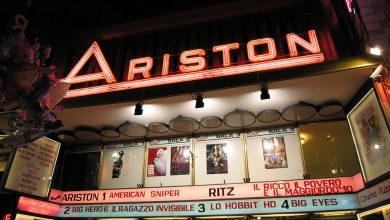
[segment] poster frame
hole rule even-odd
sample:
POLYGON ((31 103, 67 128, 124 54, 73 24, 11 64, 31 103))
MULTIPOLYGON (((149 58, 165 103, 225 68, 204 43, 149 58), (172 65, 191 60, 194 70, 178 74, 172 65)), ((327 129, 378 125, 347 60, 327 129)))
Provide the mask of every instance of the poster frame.
POLYGON ((386 94, 388 89, 386 83, 384 83, 380 76, 379 79, 374 79, 373 82, 375 93, 376 94, 381 107, 384 115, 385 117, 386 124, 388 129, 390 129, 390 97, 387 97, 386 94))
MULTIPOLYGON (((136 184, 139 187, 144 186, 145 176, 145 172, 146 165, 145 167, 146 153, 145 149, 146 143, 147 142, 141 141, 125 141, 127 142, 112 143, 103 145, 101 150, 100 151, 101 154, 100 159, 100 163, 98 179, 97 188, 101 190, 112 189, 114 188, 108 188, 104 187, 103 189, 101 188, 103 184, 102 182, 103 178, 104 167, 107 165, 105 159, 105 155, 112 151, 125 150, 131 151, 133 149, 138 148, 143 150, 142 161, 143 161, 142 166, 142 173, 141 182, 136 184)), ((130 187, 125 187, 121 186, 123 187, 113 187, 117 189, 129 188, 130 187)))
POLYGON ((295 126, 280 126, 276 127, 250 130, 245 133, 246 137, 246 143, 248 150, 247 157, 248 155, 248 171, 250 175, 250 180, 256 182, 283 180, 304 179, 305 169, 304 160, 303 162, 304 157, 302 153, 302 146, 299 139, 299 129, 295 126), (277 138, 282 137, 284 138, 285 155, 288 161, 288 166, 277 168, 266 168, 265 163, 263 147, 263 139, 270 138, 277 138))
POLYGON ((376 116, 381 120, 385 121, 386 125, 386 129, 382 128, 381 132, 386 136, 390 137, 388 124, 388 120, 386 119, 381 101, 380 101, 374 88, 370 88, 366 93, 352 108, 347 115, 347 119, 354 143, 357 156, 358 156, 359 163, 363 176, 364 182, 367 183, 374 182, 389 173, 389 170, 385 171, 381 174, 368 179, 367 174, 367 170, 366 168, 367 164, 364 164, 363 159, 364 155, 361 153, 363 149, 362 143, 358 142, 357 137, 362 138, 360 133, 352 124, 352 118, 355 113, 362 109, 362 106, 365 106, 368 99, 373 95, 374 97, 374 101, 379 107, 379 111, 376 116))
POLYGON ((57 164, 60 153, 61 147, 61 143, 55 140, 49 138, 45 136, 44 136, 40 138, 45 138, 57 143, 58 143, 58 151, 56 155, 52 171, 51 173, 52 179, 50 182, 49 186, 48 186, 46 195, 42 197, 37 195, 27 193, 11 189, 9 189, 5 187, 15 158, 16 154, 18 148, 13 148, 9 158, 5 169, 0 183, 0 189, 3 191, 7 192, 14 193, 20 196, 24 196, 37 199, 46 199, 49 197, 52 185, 53 185, 56 172, 57 164))
POLYGON ((193 138, 189 136, 177 136, 179 137, 165 138, 159 138, 153 139, 145 143, 145 148, 144 173, 144 178, 143 187, 161 187, 184 186, 193 185, 193 156, 192 152, 193 138), (173 175, 171 172, 171 160, 172 162, 171 154, 173 148, 180 146, 188 146, 189 151, 189 173, 180 175, 173 175), (166 176, 152 176, 148 175, 148 168, 150 156, 150 150, 153 149, 161 148, 166 147, 166 176))

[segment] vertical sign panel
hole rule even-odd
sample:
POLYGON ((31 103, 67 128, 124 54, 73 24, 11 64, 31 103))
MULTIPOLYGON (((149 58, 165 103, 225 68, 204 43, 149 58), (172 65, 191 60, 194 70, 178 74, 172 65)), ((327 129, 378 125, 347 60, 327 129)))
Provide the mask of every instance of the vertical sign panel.
POLYGON ((243 141, 241 133, 226 133, 224 134, 211 135, 198 137, 195 144, 195 181, 196 185, 210 184, 239 183, 243 182, 243 178, 245 177, 243 141))
POLYGON ((367 182, 371 181, 385 174, 390 171, 390 137, 389 130, 386 124, 386 120, 382 111, 379 103, 373 90, 371 90, 351 111, 347 116, 359 158, 365 180, 367 182))
POLYGON ((192 171, 191 167, 192 155, 191 148, 192 142, 191 138, 185 137, 176 138, 161 140, 153 140, 148 143, 147 154, 145 182, 145 187, 164 186, 176 186, 191 185, 191 175, 192 171))
POLYGON ((18 148, 9 173, 5 186, 6 189, 41 197, 47 197, 49 190, 56 162, 60 147, 60 143, 45 137, 43 137, 31 143, 26 147, 20 147, 18 148))
POLYGON ((144 142, 130 142, 128 143, 108 145, 104 147, 103 163, 99 188, 103 189, 126 188, 137 187, 137 184, 142 184, 142 176, 144 157, 144 142))
POLYGON ((263 181, 290 180, 295 179, 303 179, 303 172, 301 152, 297 129, 288 127, 290 128, 285 128, 273 129, 258 131, 253 131, 247 132, 248 161, 249 165, 249 174, 252 182, 263 181))

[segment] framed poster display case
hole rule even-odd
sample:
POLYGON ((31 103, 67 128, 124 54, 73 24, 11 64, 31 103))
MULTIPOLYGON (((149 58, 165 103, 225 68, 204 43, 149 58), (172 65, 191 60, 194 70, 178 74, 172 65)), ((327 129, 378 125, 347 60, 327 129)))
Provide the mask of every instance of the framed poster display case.
POLYGON ((5 177, 2 181, 2 188, 14 192, 24 195, 46 198, 49 193, 60 147, 60 143, 46 137, 42 137, 23 147, 21 145, 15 150, 12 158, 12 162, 7 168, 5 172, 5 177))
POLYGON ((376 77, 373 81, 374 86, 376 94, 377 94, 379 101, 384 112, 385 117, 388 128, 390 128, 390 122, 389 124, 390 114, 390 73, 383 71, 381 72, 385 72, 380 76, 376 77))
POLYGON ((371 89, 347 115, 348 122, 351 130, 363 175, 366 183, 371 181, 389 172, 390 170, 390 136, 386 118, 382 110, 381 105, 375 93, 374 89, 371 89))

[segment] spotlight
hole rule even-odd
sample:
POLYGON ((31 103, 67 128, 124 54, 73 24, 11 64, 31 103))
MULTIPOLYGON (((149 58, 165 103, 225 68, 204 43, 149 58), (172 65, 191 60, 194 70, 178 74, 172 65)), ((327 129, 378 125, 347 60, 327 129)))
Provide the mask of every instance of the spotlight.
POLYGON ((369 51, 369 53, 374 55, 381 56, 382 54, 382 49, 378 47, 373 47, 375 48, 370 48, 369 51))
POLYGON ((262 85, 261 88, 261 94, 260 96, 261 100, 270 99, 270 95, 268 90, 268 86, 265 84, 266 85, 262 85))
POLYGON ((203 108, 204 106, 203 98, 201 94, 198 94, 196 98, 196 103, 195 108, 203 108))
POLYGON ((136 105, 135 112, 134 110, 134 115, 142 115, 143 111, 142 106, 143 108, 143 106, 142 102, 138 102, 136 105))
POLYGON ((368 45, 365 48, 366 53, 373 54, 371 55, 381 56, 383 55, 383 51, 382 48, 378 47, 379 46, 372 47, 368 45))

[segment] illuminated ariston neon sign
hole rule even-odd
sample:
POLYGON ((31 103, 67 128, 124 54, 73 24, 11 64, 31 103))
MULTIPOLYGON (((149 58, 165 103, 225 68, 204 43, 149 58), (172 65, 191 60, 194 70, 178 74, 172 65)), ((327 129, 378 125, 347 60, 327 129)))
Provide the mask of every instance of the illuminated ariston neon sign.
POLYGON ((179 69, 180 73, 176 74, 169 74, 169 68, 170 54, 164 54, 161 75, 153 77, 150 72, 153 66, 153 58, 149 57, 144 57, 130 60, 129 65, 129 69, 125 77, 126 81, 118 82, 112 72, 98 44, 95 41, 70 72, 67 77, 63 80, 71 84, 81 83, 98 80, 105 80, 107 84, 70 90, 66 94, 65 98, 69 98, 133 89, 184 82, 235 75, 269 70, 273 70, 319 63, 324 61, 324 56, 321 52, 316 34, 314 30, 308 31, 309 42, 295 34, 291 33, 286 35, 290 58, 276 59, 277 53, 275 42, 272 38, 264 38, 252 40, 247 43, 247 56, 250 63, 232 65, 230 58, 230 51, 239 48, 239 44, 235 43, 213 46, 213 53, 222 53, 223 67, 210 69, 206 69, 205 50, 201 49, 188 50, 181 53, 179 69), (88 74, 77 76, 79 72, 92 55, 96 57, 102 72, 88 74), (261 54, 256 53, 255 47, 260 45, 269 49, 268 52, 261 54), (299 56, 297 46, 297 44, 311 53, 299 56), (136 74, 142 75, 142 79, 133 80, 136 74))

